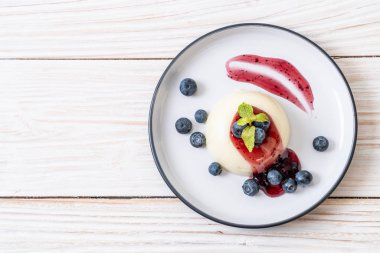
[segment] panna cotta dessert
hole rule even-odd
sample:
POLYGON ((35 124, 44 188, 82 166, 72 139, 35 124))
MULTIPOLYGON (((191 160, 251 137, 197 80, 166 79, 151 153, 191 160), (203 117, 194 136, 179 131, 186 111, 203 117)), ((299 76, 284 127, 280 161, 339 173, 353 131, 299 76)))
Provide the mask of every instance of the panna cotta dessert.
MULTIPOLYGON (((278 156, 283 153, 288 144, 290 132, 288 119, 283 109, 274 99, 269 96, 259 92, 249 91, 239 91, 231 94, 221 99, 211 110, 208 116, 205 134, 207 142, 207 149, 215 160, 222 165, 223 168, 233 173, 246 176, 263 172, 269 166, 274 163, 278 156), (260 122, 264 125, 269 123, 263 142, 255 145, 250 152, 245 144, 243 139, 235 137, 232 132, 232 128, 235 123, 240 117, 238 111, 239 106, 244 103, 252 109, 253 115, 258 115, 261 113, 267 116, 268 121, 260 122)), ((253 121, 249 123, 255 129, 252 131, 257 131, 261 127, 254 127, 259 125, 258 121, 253 121)))
MULTIPOLYGON (((196 123, 205 124, 205 133, 197 132, 192 133, 192 121, 184 116, 175 121, 175 127, 178 133, 185 135, 190 134, 189 139, 192 146, 198 149, 206 148, 215 162, 208 165, 208 172, 214 176, 227 172, 247 177, 242 186, 244 194, 251 196, 256 195, 260 190, 270 197, 277 197, 285 193, 293 193, 297 190, 297 186, 305 186, 311 184, 313 177, 311 173, 306 170, 301 170, 301 163, 295 152, 287 146, 291 137, 289 123, 286 113, 280 105, 274 98, 279 97, 287 100, 306 113, 314 111, 314 96, 310 85, 304 76, 289 62, 283 59, 244 54, 230 58, 226 63, 227 76, 238 84, 243 83, 253 85, 272 94, 270 95, 264 94, 258 91, 237 91, 222 97, 210 110, 198 109, 193 116, 196 123)), ((180 83, 179 90, 185 96, 191 96, 197 92, 197 84, 195 80, 190 78, 185 78, 180 83)), ((313 139, 313 146, 316 151, 323 152, 329 148, 329 141, 323 136, 318 136, 313 139)))

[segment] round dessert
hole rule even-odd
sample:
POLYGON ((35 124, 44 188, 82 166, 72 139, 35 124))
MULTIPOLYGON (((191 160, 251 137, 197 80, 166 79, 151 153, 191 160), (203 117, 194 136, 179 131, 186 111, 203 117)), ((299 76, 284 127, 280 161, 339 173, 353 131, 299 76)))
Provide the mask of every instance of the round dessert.
MULTIPOLYGON (((246 176, 251 176, 254 174, 260 173, 266 170, 268 166, 272 165, 276 160, 286 149, 289 139, 290 131, 288 119, 282 107, 274 100, 271 97, 259 92, 243 91, 234 93, 220 100, 210 112, 206 124, 206 129, 207 149, 216 161, 221 164, 223 168, 233 173, 246 176), (233 126, 239 119, 238 108, 243 103, 253 106, 253 114, 266 114, 270 123, 269 127, 266 131, 265 139, 261 140, 263 142, 256 145, 249 150, 246 146, 246 143, 240 138, 236 137, 231 130, 233 126)), ((260 137, 256 130, 256 140, 260 137)), ((268 127, 267 124, 264 129, 268 127)))

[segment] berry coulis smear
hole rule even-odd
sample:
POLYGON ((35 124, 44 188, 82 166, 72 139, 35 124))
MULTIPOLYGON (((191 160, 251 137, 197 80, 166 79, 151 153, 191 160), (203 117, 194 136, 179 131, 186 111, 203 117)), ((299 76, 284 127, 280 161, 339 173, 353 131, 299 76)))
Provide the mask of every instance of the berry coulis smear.
POLYGON ((309 109, 313 110, 314 97, 310 86, 307 80, 303 76, 292 64, 285 60, 276 58, 263 57, 256 55, 240 55, 230 59, 226 63, 226 69, 230 78, 237 81, 250 83, 260 87, 276 95, 284 98, 291 102, 304 111, 306 111, 304 107, 299 100, 285 85, 278 81, 263 73, 255 72, 251 70, 231 66, 232 63, 237 62, 241 62, 268 67, 287 78, 293 85, 302 95, 307 102, 309 109))

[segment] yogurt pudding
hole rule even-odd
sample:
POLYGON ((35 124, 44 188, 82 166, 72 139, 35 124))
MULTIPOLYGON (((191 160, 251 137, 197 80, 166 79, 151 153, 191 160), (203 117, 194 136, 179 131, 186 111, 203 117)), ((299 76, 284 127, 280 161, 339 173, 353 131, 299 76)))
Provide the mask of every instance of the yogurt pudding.
POLYGON ((259 92, 247 91, 240 91, 223 98, 218 102, 210 112, 206 124, 206 129, 205 133, 207 141, 207 149, 215 160, 222 165, 224 169, 236 174, 247 176, 251 176, 263 172, 269 166, 273 164, 281 153, 285 150, 289 140, 290 131, 288 119, 282 107, 273 99, 269 96, 259 92), (267 136, 264 142, 259 146, 255 146, 251 152, 245 147, 242 140, 234 137, 231 132, 231 126, 237 119, 237 109, 243 102, 253 106, 255 114, 262 112, 268 115, 271 123, 267 132, 267 136))

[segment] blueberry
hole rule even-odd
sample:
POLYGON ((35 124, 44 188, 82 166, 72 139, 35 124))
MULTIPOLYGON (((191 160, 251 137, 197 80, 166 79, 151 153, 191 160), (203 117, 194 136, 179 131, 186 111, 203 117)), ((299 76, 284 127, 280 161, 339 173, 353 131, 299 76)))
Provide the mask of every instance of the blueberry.
POLYGON ((206 122, 208 115, 206 111, 201 109, 199 111, 198 109, 195 113, 195 118, 196 122, 201 123, 202 123, 206 122))
POLYGON ((185 134, 190 132, 192 128, 192 124, 190 120, 186 118, 181 118, 177 120, 175 124, 176 130, 179 132, 177 133, 185 134))
POLYGON ((235 122, 232 127, 231 130, 233 134, 236 138, 241 138, 242 133, 244 129, 247 125, 241 126, 236 123, 238 122, 235 122))
POLYGON ((214 176, 216 176, 220 174, 221 174, 222 170, 221 165, 219 163, 215 162, 214 162, 210 164, 208 169, 210 174, 214 176))
POLYGON ((295 192, 297 188, 297 184, 295 180, 291 178, 289 178, 285 180, 282 185, 283 190, 287 193, 291 193, 295 192))
POLYGON ((326 137, 321 136, 316 137, 313 141, 313 145, 314 149, 320 152, 322 152, 326 150, 327 150, 328 146, 329 146, 329 142, 326 137))
POLYGON ((258 126, 255 130, 255 144, 260 144, 258 145, 262 144, 266 136, 265 130, 261 128, 258 128, 258 126))
POLYGON ((294 171, 298 171, 299 167, 299 164, 298 163, 293 161, 292 163, 291 161, 290 169, 294 171))
POLYGON ((267 131, 270 125, 270 122, 268 121, 263 122, 259 122, 255 121, 253 124, 254 126, 262 129, 266 131, 267 131))
POLYGON ((267 174, 267 181, 268 181, 270 185, 279 185, 281 182, 283 177, 281 173, 277 170, 275 169, 271 169, 267 174))
POLYGON ((259 185, 258 184, 255 180, 251 179, 247 179, 244 183, 242 187, 243 190, 245 194, 249 196, 253 196, 258 193, 259 189, 259 185))
POLYGON ((299 165, 298 163, 293 161, 289 165, 289 161, 288 163, 284 165, 282 172, 284 177, 290 177, 294 178, 295 174, 299 171, 299 165))
POLYGON ((191 134, 190 138, 190 142, 192 146, 198 148, 202 146, 206 143, 206 139, 204 135, 205 134, 203 134, 199 132, 195 132, 191 134))
POLYGON ((305 170, 300 170, 302 171, 297 172, 295 176, 295 178, 296 182, 300 185, 306 185, 310 184, 313 178, 312 174, 309 172, 305 170))
POLYGON ((180 83, 180 91, 183 95, 187 96, 191 96, 192 95, 196 92, 197 88, 197 84, 196 83, 193 79, 189 78, 184 78, 180 83))

